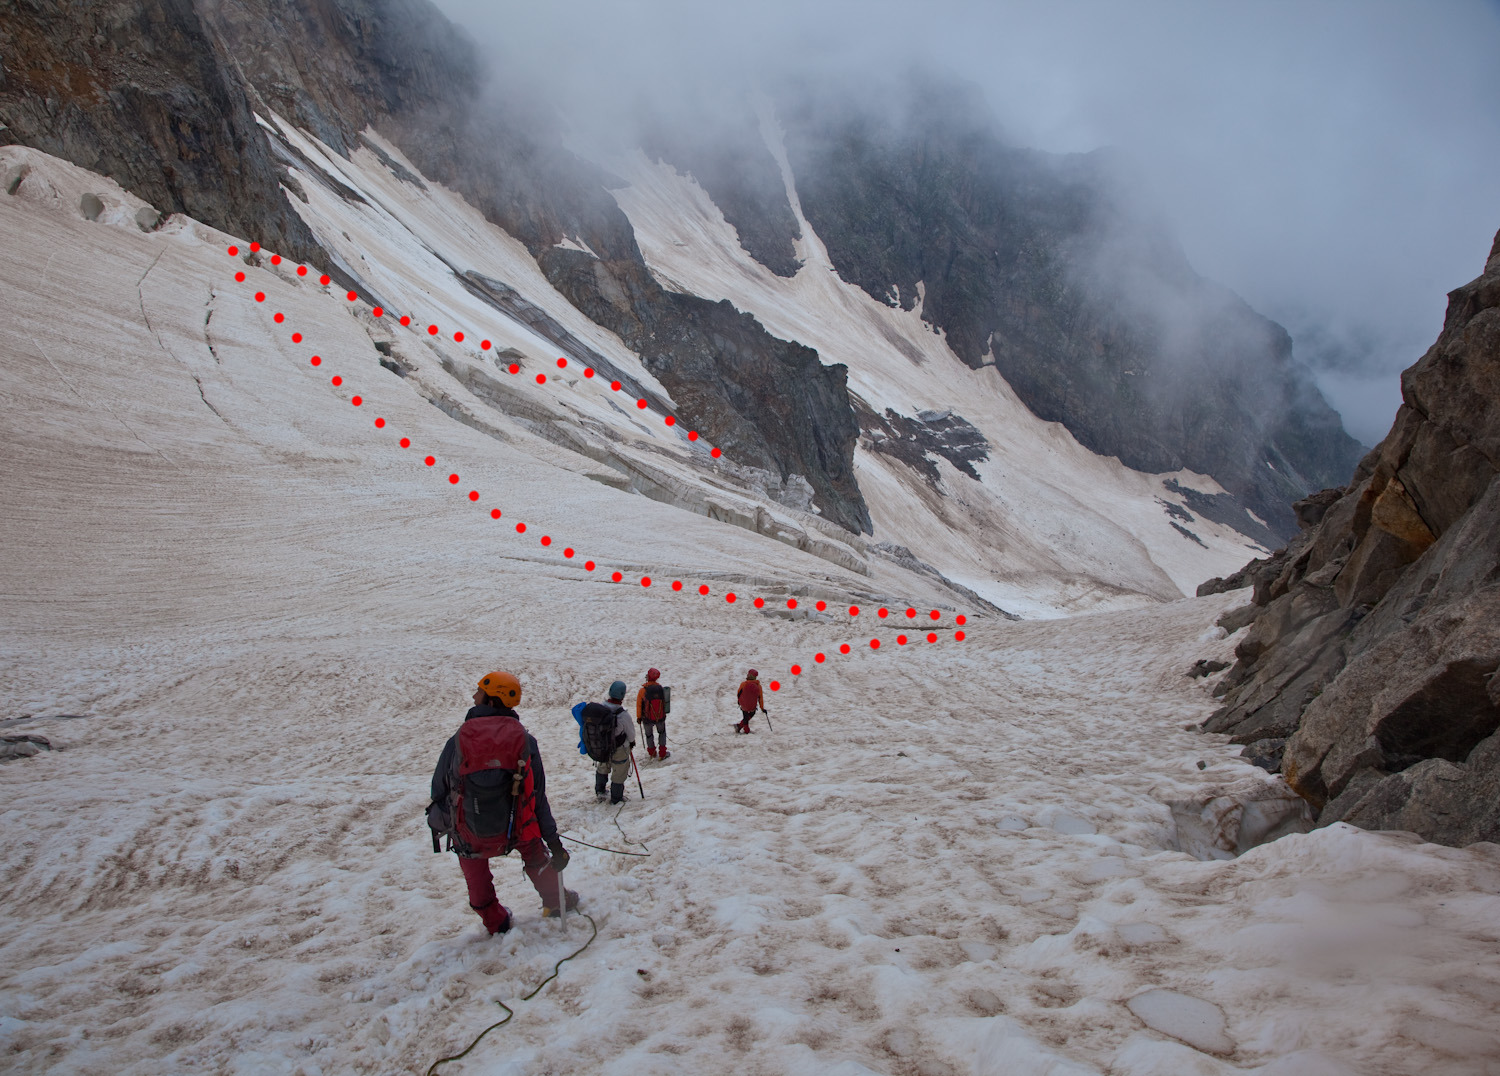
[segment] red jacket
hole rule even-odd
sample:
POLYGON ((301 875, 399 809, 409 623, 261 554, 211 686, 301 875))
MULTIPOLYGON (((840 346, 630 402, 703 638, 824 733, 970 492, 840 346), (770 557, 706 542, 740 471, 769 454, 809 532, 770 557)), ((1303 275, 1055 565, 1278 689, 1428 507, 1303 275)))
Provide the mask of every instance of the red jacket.
POLYGON ((742 712, 752 712, 758 708, 763 708, 763 696, 761 684, 758 680, 747 679, 741 683, 737 695, 738 703, 742 712))

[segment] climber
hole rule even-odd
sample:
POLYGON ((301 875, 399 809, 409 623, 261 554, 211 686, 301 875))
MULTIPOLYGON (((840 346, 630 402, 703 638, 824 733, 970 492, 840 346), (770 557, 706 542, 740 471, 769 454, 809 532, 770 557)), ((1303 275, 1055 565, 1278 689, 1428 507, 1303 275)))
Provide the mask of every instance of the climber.
POLYGON ((742 714, 742 719, 734 727, 736 733, 748 734, 752 732, 749 724, 757 708, 764 714, 762 686, 758 680, 758 671, 752 668, 748 670, 747 677, 740 685, 737 692, 737 702, 742 714))
POLYGON ((636 719, 642 726, 650 757, 664 759, 671 757, 666 742, 665 720, 670 710, 670 689, 658 683, 661 674, 655 667, 647 671, 645 684, 639 687, 636 702, 636 719), (660 744, 659 752, 655 742, 659 738, 660 744))
POLYGON ((589 702, 578 708, 588 755, 596 764, 595 789, 596 800, 603 801, 608 781, 610 803, 623 803, 625 783, 630 771, 632 749, 635 745, 635 725, 629 714, 624 710, 623 703, 627 688, 623 681, 617 680, 610 685, 607 703, 589 702))
MULTIPOLYGON (((481 679, 461 728, 445 744, 432 778, 432 801, 426 813, 436 851, 440 851, 440 837, 446 836, 448 848, 457 854, 472 906, 491 935, 508 931, 512 922, 511 912, 497 899, 489 859, 519 849, 525 872, 541 897, 544 917, 559 915, 563 890, 562 873, 569 861, 547 799, 545 773, 536 740, 521 723, 514 708, 521 699, 521 683, 513 674, 497 670, 481 679)), ((576 909, 579 894, 566 890, 566 909, 576 909)))

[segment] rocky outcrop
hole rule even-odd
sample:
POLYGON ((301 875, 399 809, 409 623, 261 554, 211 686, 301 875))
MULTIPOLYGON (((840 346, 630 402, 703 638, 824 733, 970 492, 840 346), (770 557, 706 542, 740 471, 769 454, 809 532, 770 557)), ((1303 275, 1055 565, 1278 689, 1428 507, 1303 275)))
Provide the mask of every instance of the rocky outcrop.
POLYGON ((1482 277, 1451 293, 1444 328, 1435 345, 1402 376, 1403 405, 1387 438, 1360 463, 1347 490, 1327 492, 1296 506, 1307 528, 1289 547, 1247 569, 1260 613, 1236 649, 1237 662, 1221 683, 1227 705, 1205 725, 1247 744, 1285 738, 1281 768, 1291 786, 1321 812, 1320 824, 1341 820, 1369 828, 1405 829, 1449 845, 1500 839, 1500 582, 1500 243, 1498 236, 1482 277))
MULTIPOLYGON (((1012 148, 996 135, 982 103, 968 103, 957 87, 932 84, 915 88, 907 117, 893 120, 889 109, 847 108, 817 96, 788 95, 778 104, 801 206, 840 274, 879 300, 920 312, 969 366, 995 365, 1027 406, 1042 419, 1062 422, 1084 446, 1146 472, 1168 472, 1186 468, 1211 475, 1283 541, 1297 531, 1288 503, 1345 478, 1362 451, 1291 357, 1290 336, 1231 293, 1199 277, 1161 225, 1134 212, 1109 154, 1060 157, 1012 148)), ((1268 532, 1240 510, 1232 522, 1260 542, 1268 532)))
POLYGON ((182 213, 233 234, 253 236, 285 254, 331 271, 309 229, 291 208, 280 188, 285 171, 278 167, 252 113, 248 89, 225 50, 189 0, 145 0, 139 3, 87 0, 61 5, 40 0, 9 0, 0 6, 0 144, 24 144, 105 175, 164 213, 182 213))

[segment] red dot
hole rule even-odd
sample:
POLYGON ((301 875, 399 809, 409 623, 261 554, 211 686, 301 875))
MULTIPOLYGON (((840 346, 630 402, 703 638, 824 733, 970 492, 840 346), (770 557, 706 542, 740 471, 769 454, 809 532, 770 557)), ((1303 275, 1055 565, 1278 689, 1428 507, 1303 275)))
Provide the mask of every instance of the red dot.
POLYGON ((428 467, 435 465, 435 457, 430 455, 425 458, 424 462, 428 467))
POLYGON ((373 317, 379 318, 383 316, 384 312, 382 307, 376 306, 371 310, 373 317))
POLYGON ((719 458, 721 455, 721 451, 718 447, 714 447, 711 451, 711 456, 714 458, 719 458))
POLYGON ((511 363, 508 368, 508 372, 512 374, 517 374, 519 371, 519 364, 511 363))
POLYGON ((560 357, 556 360, 556 364, 559 369, 567 367, 567 359, 564 357, 560 357))
POLYGON ((246 279, 245 274, 246 273, 242 272, 236 272, 235 277, 236 282, 242 282, 246 279))
POLYGON ((701 595, 708 595, 710 591, 708 585, 700 585, 697 592, 701 595))
POLYGON ((763 608, 765 603, 763 598, 758 597, 754 599, 753 604, 755 608, 763 608))
POLYGON ((886 618, 888 615, 888 611, 885 607, 881 607, 878 611, 877 614, 879 618, 886 618))
POLYGON ((232 245, 227 248, 227 252, 229 256, 233 257, 238 255, 239 251, 237 246, 232 245))
POLYGON ((637 408, 643 410, 647 408, 648 404, 645 399, 637 399, 637 408))
POLYGON ((666 426, 674 426, 676 421, 674 416, 670 415, 666 416, 664 421, 666 426))
POLYGON ((374 424, 376 428, 382 428, 386 425, 385 421, 382 417, 378 417, 374 420, 374 424))
POLYGON ((402 315, 399 320, 399 323, 403 326, 409 326, 411 321, 410 317, 406 315, 402 315))
POLYGON ((539 384, 546 384, 546 375, 540 373, 536 375, 536 382, 539 384))
POLYGON ((699 435, 698 435, 697 431, 693 430, 688 432, 688 439, 691 441, 696 441, 699 435))
POLYGON ((936 633, 929 632, 926 637, 929 643, 935 643, 937 639, 936 633))
POLYGON ((501 510, 497 508, 491 511, 491 518, 497 520, 501 518, 502 514, 501 510))
POLYGON ((902 634, 897 636, 897 643, 902 646, 906 645, 908 640, 906 635, 902 634))
POLYGON ((308 271, 307 267, 304 265, 297 267, 297 275, 306 277, 308 271))
POLYGON ((793 675, 800 675, 802 670, 801 666, 798 664, 793 664, 790 668, 790 673, 793 675))
POLYGON ((517 523, 515 526, 517 533, 524 533, 527 529, 526 525, 523 521, 522 523, 517 523))
POLYGON ((587 571, 593 571, 595 568, 595 563, 591 560, 586 561, 584 566, 587 571))
POLYGON ((454 335, 455 342, 463 342, 465 338, 465 334, 461 331, 457 331, 454 335))
POLYGON ((936 620, 940 619, 941 615, 938 610, 935 609, 931 611, 930 616, 931 619, 936 620))
POLYGON ((491 340, 486 339, 482 340, 480 345, 482 350, 489 350, 492 346, 491 340))
POLYGON ((880 640, 877 638, 872 638, 870 641, 870 645, 872 649, 878 649, 880 646, 880 640))
POLYGON ((291 337, 292 343, 300 343, 302 340, 302 334, 299 332, 294 332, 291 337))
POLYGON ((850 648, 849 644, 841 644, 840 649, 840 654, 847 654, 850 652, 850 648))
POLYGON ((592 378, 595 372, 592 368, 586 367, 584 373, 585 378, 592 378))
POLYGON ((545 547, 551 545, 552 539, 548 536, 545 535, 540 538, 540 544, 545 547))
POLYGON ((270 260, 273 265, 280 265, 282 258, 277 254, 273 254, 270 260))
POLYGON ((410 439, 406 437, 402 437, 399 442, 400 447, 405 448, 410 448, 410 439))
POLYGON ((769 684, 770 689, 774 692, 775 691, 779 691, 780 686, 780 682, 776 680, 772 680, 769 684))
POLYGON ((641 582, 642 587, 649 588, 651 585, 651 581, 650 577, 642 577, 641 582))
POLYGON ((614 571, 611 576, 612 581, 619 582, 622 580, 622 573, 618 571, 614 571))
POLYGON ((331 378, 331 384, 336 387, 342 385, 342 380, 341 376, 336 375, 331 378))
POLYGON ((326 286, 331 283, 331 279, 329 275, 325 274, 320 276, 320 285, 326 286))
POLYGON ((956 641, 962 641, 966 638, 965 632, 961 631, 956 631, 954 636, 956 641))
POLYGON ((284 313, 278 312, 273 315, 273 321, 279 324, 285 321, 284 313))
POLYGON ((683 585, 680 580, 674 580, 671 586, 672 590, 676 591, 680 591, 683 589, 683 585))
POLYGON ((848 611, 850 616, 853 617, 858 616, 860 611, 858 605, 851 605, 848 611))
POLYGON ((568 547, 563 550, 565 558, 572 558, 575 554, 575 549, 568 547))
POLYGON ((459 475, 455 473, 449 474, 448 481, 452 484, 457 484, 459 481, 459 475))
POLYGON ((471 491, 468 495, 468 499, 472 502, 477 502, 480 496, 478 491, 471 491))
POLYGON ((786 604, 789 609, 796 609, 798 605, 797 599, 788 599, 786 604))
POLYGON ((427 330, 429 334, 434 336, 438 334, 438 327, 435 325, 429 325, 427 330))
POLYGON ((357 407, 362 405, 362 396, 357 395, 351 398, 351 404, 357 407))
POLYGON ((621 383, 617 380, 611 382, 611 388, 615 391, 619 391, 621 387, 621 383))
POLYGON ((259 242, 252 242, 249 249, 252 253, 257 252, 261 249, 259 242))
POLYGON ((915 617, 915 608, 909 608, 905 611, 905 615, 909 618, 915 617))
POLYGON ((732 604, 737 600, 736 595, 732 592, 726 593, 726 602, 732 604))
POLYGON ((264 302, 266 297, 264 292, 257 292, 254 297, 256 302, 264 302))
POLYGON ((961 625, 966 625, 966 616, 961 614, 955 618, 956 624, 961 625))
POLYGON ((823 663, 826 659, 825 654, 821 652, 816 653, 814 659, 816 663, 823 663))
POLYGON ((317 366, 321 364, 321 359, 319 355, 314 355, 309 359, 311 366, 317 366))
POLYGON ((356 301, 358 297, 356 291, 350 290, 352 291, 347 292, 346 297, 348 301, 352 302, 356 301))
POLYGON ((815 608, 819 611, 823 611, 826 610, 826 602, 821 600, 816 602, 815 608))

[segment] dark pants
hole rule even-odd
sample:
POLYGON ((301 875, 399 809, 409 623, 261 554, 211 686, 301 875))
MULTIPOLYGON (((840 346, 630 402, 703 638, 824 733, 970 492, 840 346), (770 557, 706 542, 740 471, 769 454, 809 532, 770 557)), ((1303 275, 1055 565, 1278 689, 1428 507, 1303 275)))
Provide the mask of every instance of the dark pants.
POLYGON ((648 748, 656 748, 655 739, 659 738, 661 750, 666 750, 666 733, 665 729, 666 719, 658 721, 644 720, 641 723, 648 748))
POLYGON ((748 729, 750 720, 752 719, 756 711, 752 710, 747 711, 742 710, 742 725, 747 731, 748 729))
MULTIPOLYGON (((498 900, 494 887, 489 860, 484 858, 459 857, 459 863, 467 885, 470 903, 492 933, 501 928, 508 916, 508 911, 498 900)), ((544 907, 556 911, 558 904, 560 876, 553 868, 544 844, 539 838, 517 845, 522 858, 524 870, 541 897, 544 907)))

